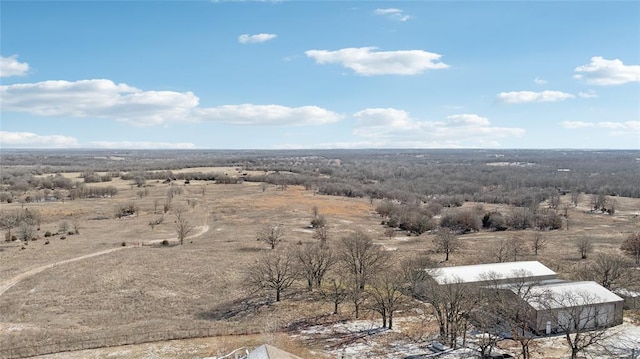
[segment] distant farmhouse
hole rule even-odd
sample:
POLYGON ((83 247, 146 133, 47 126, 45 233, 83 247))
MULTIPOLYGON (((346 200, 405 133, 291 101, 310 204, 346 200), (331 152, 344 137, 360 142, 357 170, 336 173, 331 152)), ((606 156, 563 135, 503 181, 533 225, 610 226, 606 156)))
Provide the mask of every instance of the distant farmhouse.
POLYGON ((573 330, 586 330, 613 326, 621 324, 623 319, 623 299, 595 282, 590 281, 576 282, 557 279, 557 273, 537 261, 524 261, 449 267, 441 268, 429 274, 440 285, 474 285, 487 288, 491 287, 511 293, 515 298, 530 307, 528 322, 530 328, 537 333, 563 332, 573 330), (527 285, 529 290, 525 291, 515 289, 527 285))

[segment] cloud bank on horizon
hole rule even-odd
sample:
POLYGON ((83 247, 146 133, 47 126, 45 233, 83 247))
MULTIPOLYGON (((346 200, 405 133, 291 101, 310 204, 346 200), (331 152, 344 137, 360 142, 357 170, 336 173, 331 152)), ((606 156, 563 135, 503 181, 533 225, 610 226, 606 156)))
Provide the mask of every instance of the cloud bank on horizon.
MULTIPOLYGON (((151 149, 234 148, 477 148, 484 147, 537 148, 562 147, 591 148, 598 137, 597 148, 640 148, 640 112, 636 102, 640 95, 640 68, 637 50, 602 44, 589 44, 564 57, 549 49, 553 62, 513 66, 514 61, 501 62, 502 58, 523 58, 517 50, 475 51, 451 45, 449 39, 457 35, 423 30, 439 28, 428 21, 433 4, 398 3, 412 8, 390 7, 348 7, 341 3, 315 4, 317 19, 304 12, 301 4, 210 4, 222 25, 212 27, 209 36, 217 41, 202 42, 186 40, 197 33, 176 24, 165 25, 175 32, 172 49, 155 40, 170 38, 151 22, 147 24, 150 33, 139 38, 140 54, 148 52, 159 64, 142 61, 136 66, 134 47, 127 48, 101 28, 96 34, 110 39, 105 45, 112 61, 87 61, 89 54, 50 53, 31 44, 19 30, 38 18, 23 5, 10 3, 5 11, 12 15, 1 36, 9 53, 0 55, 0 108, 2 112, 1 148, 147 148, 151 149), (349 23, 336 22, 336 30, 324 28, 325 34, 300 31, 296 26, 318 27, 328 18, 346 19, 359 20, 358 26, 378 32, 377 36, 364 35, 349 23), (250 15, 237 23, 224 23, 239 11, 250 15), (295 21, 285 15, 296 14, 309 23, 295 21)), ((167 14, 193 7, 201 8, 202 4, 187 6, 168 4, 167 14)), ((210 27, 196 16, 189 22, 199 29, 210 27)), ((444 6, 439 18, 456 15, 444 6)), ((123 32, 143 25, 125 22, 123 32)), ((77 29, 74 24, 64 24, 69 36, 77 29)), ((639 25, 621 20, 630 31, 639 25)), ((90 12, 91 3, 75 10, 90 12)), ((546 8, 553 4, 531 4, 527 6, 546 8)), ((494 15, 506 11, 495 4, 494 15)), ((562 5, 567 13, 573 10, 570 3, 562 5)), ((478 37, 478 46, 491 40, 478 37)), ((470 33, 460 32, 457 36, 462 40, 470 33)), ((126 4, 113 4, 114 10, 126 4)), ((564 38, 557 36, 560 48, 564 38)), ((97 43, 92 49, 102 51, 97 43)))

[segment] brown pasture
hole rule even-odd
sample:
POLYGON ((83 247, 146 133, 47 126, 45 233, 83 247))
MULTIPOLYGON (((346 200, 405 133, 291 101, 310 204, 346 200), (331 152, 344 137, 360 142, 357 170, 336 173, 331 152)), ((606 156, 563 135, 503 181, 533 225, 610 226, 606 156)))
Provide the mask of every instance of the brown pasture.
MULTIPOLYGON (((314 348, 281 334, 283 329, 308 318, 320 318, 331 312, 331 305, 306 292, 301 285, 285 293, 282 303, 267 303, 273 293, 256 294, 244 286, 244 271, 259 254, 270 251, 265 244, 256 241, 256 234, 265 223, 280 224, 285 228, 284 246, 313 241, 309 226, 314 205, 327 219, 331 243, 337 244, 340 238, 357 229, 365 231, 378 243, 402 256, 422 253, 440 261, 443 257, 433 251, 432 234, 427 233, 417 237, 399 231, 392 240, 383 236, 384 229, 369 200, 318 195, 301 187, 292 186, 283 191, 272 185, 263 190, 261 184, 251 183, 224 185, 194 181, 189 185, 173 184, 183 189, 183 194, 173 197, 172 206, 186 207, 188 220, 196 227, 183 246, 177 245, 173 212, 164 214, 164 221, 152 230, 148 223, 163 215, 154 211, 154 198, 160 201, 160 212, 169 186, 158 181, 147 181, 149 195, 140 199, 136 193, 141 190, 120 179, 112 182, 92 185, 115 185, 120 191, 115 198, 25 204, 26 208, 39 210, 45 217, 36 241, 29 243, 24 250, 19 242, 0 242, 0 347, 38 345, 62 339, 123 335, 190 328, 217 327, 233 332, 255 334, 244 336, 221 337, 204 351, 212 355, 270 339, 302 355, 309 355, 308 351, 321 349, 321 342, 314 348), (47 245, 43 236, 46 231, 56 232, 62 221, 80 221, 80 235, 51 236, 47 245), (141 208, 139 214, 127 218, 115 219, 116 205, 133 202, 141 208), (170 240, 171 246, 160 246, 159 241, 170 240), (186 200, 196 200, 195 209, 189 206, 186 200), (101 251, 109 251, 101 255, 89 256, 101 251)), ((536 259, 567 275, 579 258, 573 242, 585 236, 593 239, 596 251, 618 252, 620 244, 627 234, 640 229, 640 199, 618 198, 617 212, 613 216, 589 213, 587 199, 583 198, 580 207, 569 209, 569 229, 543 232, 549 243, 536 259)), ((492 262, 491 244, 502 239, 517 236, 529 241, 534 231, 481 232, 462 236, 464 247, 451 255, 451 264, 492 262)), ((504 206, 468 203, 467 206, 508 211, 504 206)), ((21 203, 3 205, 3 210, 20 209, 21 203)), ((349 305, 343 304, 345 314, 349 313, 349 305)), ((182 357, 173 353, 162 357, 182 357)))

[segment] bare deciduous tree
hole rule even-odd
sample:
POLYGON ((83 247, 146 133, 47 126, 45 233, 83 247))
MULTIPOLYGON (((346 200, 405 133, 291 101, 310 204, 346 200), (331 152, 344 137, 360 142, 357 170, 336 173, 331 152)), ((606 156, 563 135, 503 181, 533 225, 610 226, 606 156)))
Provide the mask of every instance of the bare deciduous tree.
POLYGON ((321 245, 325 245, 326 242, 328 238, 328 233, 326 225, 321 227, 315 228, 315 230, 313 234, 313 238, 318 240, 319 241, 321 245))
POLYGON ((56 201, 61 199, 64 204, 64 196, 61 190, 57 189, 55 191, 54 189, 53 196, 55 197, 56 201))
POLYGON ((389 239, 393 239, 395 236, 395 230, 396 229, 388 227, 390 228, 386 228, 384 232, 384 236, 388 238, 389 239))
POLYGON ((577 264, 576 268, 571 271, 575 279, 580 280, 585 280, 594 281, 606 288, 612 291, 620 288, 624 288, 630 285, 634 284, 637 275, 633 269, 630 262, 625 258, 620 255, 607 253, 597 253, 593 258, 586 262, 577 264))
POLYGON ((163 213, 167 213, 171 208, 171 206, 173 195, 168 195, 165 199, 163 206, 163 213))
POLYGON ((403 280, 407 286, 407 292, 415 296, 418 290, 426 280, 430 279, 430 275, 436 271, 437 264, 427 256, 417 256, 413 257, 405 258, 401 263, 400 267, 403 273, 403 280))
POLYGON ((581 195, 579 191, 577 190, 572 190, 571 193, 571 203, 576 207, 578 206, 581 195))
POLYGON ((6 232, 5 237, 6 241, 10 241, 12 237, 12 232, 15 227, 18 226, 20 217, 17 211, 0 211, 0 227, 6 232))
POLYGON ((248 282, 253 288, 260 289, 271 289, 275 291, 275 299, 277 302, 281 300, 281 294, 293 284, 297 278, 296 261, 290 250, 275 250, 264 254, 259 257, 256 263, 249 267, 248 278, 248 282))
POLYGON ((395 268, 389 268, 376 276, 368 290, 369 295, 372 300, 372 308, 382 316, 382 326, 391 329, 393 328, 393 318, 394 314, 406 300, 405 295, 401 292, 404 286, 403 275, 401 271, 395 268))
POLYGON ((518 261, 519 258, 527 253, 527 247, 523 239, 519 237, 515 236, 513 236, 508 240, 509 248, 510 253, 513 259, 513 261, 518 261))
POLYGON ((506 239, 501 239, 490 246, 490 252, 492 257, 500 263, 507 261, 511 256, 509 245, 509 241, 506 239))
POLYGON ((531 280, 531 273, 525 270, 517 270, 510 276, 514 279, 505 284, 501 282, 501 278, 492 273, 483 274, 483 279, 489 283, 485 288, 483 299, 485 309, 490 315, 484 315, 479 318, 485 329, 489 334, 489 338, 493 338, 503 330, 507 330, 511 336, 520 346, 520 357, 524 359, 530 359, 530 348, 536 337, 529 327, 529 319, 534 315, 534 308, 527 303, 533 301, 539 302, 542 298, 539 292, 533 289, 540 283, 531 280))
POLYGON ((355 319, 359 319, 360 313, 360 309, 367 299, 368 293, 363 289, 351 278, 350 278, 348 282, 349 286, 348 287, 348 292, 347 297, 353 306, 354 308, 354 315, 355 319))
POLYGON ((25 221, 31 225, 36 227, 37 230, 40 230, 41 225, 42 221, 43 218, 41 214, 38 210, 31 209, 25 209, 25 211, 21 218, 22 221, 25 221))
POLYGON ((146 183, 146 179, 142 176, 136 176, 134 179, 134 183, 132 183, 138 187, 143 187, 146 183))
POLYGON ((336 260, 332 250, 328 246, 318 243, 306 243, 296 248, 294 252, 300 267, 300 271, 307 282, 309 291, 314 287, 320 287, 323 279, 328 270, 335 264, 336 260))
POLYGON ((158 225, 162 223, 164 219, 164 217, 160 217, 155 220, 150 221, 149 224, 152 229, 153 231, 156 224, 157 225, 158 225))
POLYGON ((66 221, 64 221, 59 224, 59 232, 65 234, 69 231, 69 223, 66 221))
POLYGON ((183 245, 184 239, 193 231, 195 227, 187 220, 185 211, 182 207, 178 207, 174 209, 174 213, 176 217, 175 226, 176 232, 181 245, 183 245))
POLYGON ((187 203, 192 209, 196 209, 195 208, 197 204, 197 200, 195 199, 187 199, 187 203))
POLYGON ((592 210, 596 211, 605 212, 612 215, 615 213, 617 203, 614 198, 610 198, 603 193, 598 194, 591 195, 590 203, 592 210))
POLYGON ((321 287, 321 295, 328 300, 334 305, 334 309, 333 314, 339 314, 339 305, 343 302, 348 298, 350 285, 347 281, 347 279, 337 273, 336 275, 330 275, 321 287))
POLYGON ((471 312, 477 309, 481 298, 476 287, 456 279, 439 284, 430 277, 417 287, 416 297, 421 300, 431 304, 439 327, 440 338, 448 345, 454 348, 457 346, 457 340, 463 332, 465 328, 471 312))
POLYGON ((388 257, 388 252, 384 251, 380 246, 373 243, 370 237, 362 232, 358 231, 352 235, 341 239, 341 246, 338 250, 338 257, 343 266, 353 278, 357 286, 360 290, 364 290, 365 284, 369 281, 383 268, 388 257))
POLYGON ((278 224, 268 224, 264 225, 258 234, 257 240, 262 241, 268 244, 271 249, 275 249, 276 245, 282 241, 283 234, 283 230, 282 225, 278 224))
POLYGON ((636 232, 628 235, 624 241, 621 246, 621 250, 634 258, 635 265, 638 266, 640 263, 640 232, 636 232))
POLYGON ((560 195, 558 192, 554 192, 550 195, 549 202, 549 208, 556 209, 558 209, 560 202, 560 195))
POLYGON ((325 220, 324 216, 320 214, 319 209, 316 205, 312 209, 312 213, 313 217, 311 221, 311 225, 313 228, 317 228, 324 227, 326 223, 325 220))
POLYGON ((540 233, 541 232, 536 232, 533 236, 531 240, 531 248, 534 253, 535 256, 537 256, 539 251, 545 248, 547 244, 547 238, 540 233))
POLYGON ((81 226, 80 224, 80 220, 76 218, 72 220, 72 224, 73 232, 77 235, 81 234, 80 233, 81 226))
POLYGON ((580 255, 581 259, 587 259, 588 255, 593 251, 593 244, 590 238, 581 238, 575 244, 578 251, 580 255))
POLYGON ((27 221, 21 221, 18 230, 19 239, 26 243, 32 238, 33 238, 35 231, 34 226, 27 221))
POLYGON ((439 230, 434 240, 437 250, 441 253, 445 253, 445 261, 449 261, 449 255, 461 247, 461 242, 455 232, 444 228, 439 230))

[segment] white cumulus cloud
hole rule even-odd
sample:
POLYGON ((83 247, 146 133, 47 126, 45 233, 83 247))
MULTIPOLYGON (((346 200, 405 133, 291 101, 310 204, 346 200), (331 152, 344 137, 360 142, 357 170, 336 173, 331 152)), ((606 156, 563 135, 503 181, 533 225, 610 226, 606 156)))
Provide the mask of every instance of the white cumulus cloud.
POLYGON ((537 77, 533 80, 535 84, 540 85, 544 85, 548 83, 548 81, 543 79, 541 79, 538 77, 537 77))
POLYGON ((82 118, 106 118, 126 122, 137 125, 150 125, 159 124, 174 120, 180 120, 189 114, 190 110, 198 105, 199 98, 189 91, 184 93, 169 91, 143 91, 125 84, 117 84, 109 80, 101 79, 73 81, 50 81, 0 86, 0 103, 5 111, 25 112, 43 116, 64 116, 82 118))
POLYGON ((339 121, 344 116, 317 106, 290 107, 279 105, 256 105, 252 104, 228 105, 213 107, 199 107, 199 98, 191 92, 157 91, 143 91, 123 83, 119 84, 104 79, 72 81, 50 81, 0 86, 0 106, 3 111, 22 112, 42 116, 51 116, 98 119, 110 119, 138 126, 147 126, 178 122, 189 122, 212 121, 241 125, 319 125, 339 121))
POLYGON ((12 55, 14 56, 6 57, 0 56, 0 77, 24 76, 28 73, 29 69, 28 63, 23 63, 18 61, 18 55, 12 55))
POLYGON ((369 108, 358 112, 353 115, 357 120, 356 126, 369 128, 374 127, 380 127, 405 128, 409 129, 415 126, 411 120, 410 121, 409 114, 405 111, 392 108, 369 108))
POLYGON ((277 36, 276 34, 260 33, 261 34, 256 34, 252 35, 248 34, 243 34, 238 37, 238 41, 242 44, 247 44, 262 43, 276 38, 277 36))
POLYGON ((593 90, 589 90, 585 92, 579 92, 578 96, 581 98, 595 98, 599 97, 595 91, 593 90))
MULTIPOLYGON (((597 128, 600 129, 621 130, 640 131, 640 121, 627 121, 623 122, 607 121, 596 122, 574 121, 565 121, 561 123, 561 126, 567 129, 597 128)), ((640 136, 640 132, 635 132, 635 136, 640 136)))
POLYGON ((75 137, 60 135, 41 135, 29 132, 18 132, 0 131, 0 148, 90 148, 113 149, 192 149, 197 147, 191 143, 155 142, 110 141, 94 141, 86 143, 80 143, 75 137))
POLYGON ((40 135, 29 132, 16 132, 0 131, 0 147, 35 148, 64 148, 77 147, 78 143, 77 139, 73 137, 60 135, 40 135))
POLYGON ((444 121, 425 121, 412 118, 407 111, 391 108, 369 108, 358 112, 353 115, 356 120, 354 134, 367 139, 367 143, 376 144, 376 147, 399 148, 470 147, 492 147, 499 146, 498 140, 502 138, 519 137, 525 133, 525 129, 493 126, 488 119, 476 114, 460 114, 448 116, 444 121))
POLYGON ((476 114, 461 114, 459 115, 452 115, 447 117, 447 124, 455 126, 489 126, 490 124, 489 120, 476 114))
POLYGON ((631 82, 640 82, 640 65, 625 65, 620 59, 609 60, 597 56, 592 58, 589 64, 578 66, 575 70, 574 78, 585 81, 590 84, 597 85, 619 85, 631 82))
POLYGON ((201 121, 211 121, 220 122, 238 125, 318 125, 332 123, 341 120, 343 116, 320 107, 314 106, 290 107, 278 105, 264 105, 243 104, 239 105, 228 105, 197 109, 194 116, 201 121))
POLYGON ((312 58, 319 64, 339 64, 354 71, 356 73, 363 76, 384 75, 415 75, 420 74, 427 70, 445 69, 450 66, 440 61, 442 55, 421 50, 376 51, 376 47, 363 47, 361 48, 346 48, 335 51, 319 50, 309 50, 304 53, 309 57, 312 58))
POLYGON ((408 15, 404 14, 404 11, 400 9, 394 8, 379 8, 374 11, 374 14, 380 16, 386 16, 391 19, 404 22, 405 21, 409 20, 411 17, 408 15))
POLYGON ((542 102, 557 102, 575 98, 575 96, 571 94, 558 91, 544 91, 540 92, 526 91, 515 91, 513 92, 502 92, 497 95, 498 101, 510 104, 542 102))

